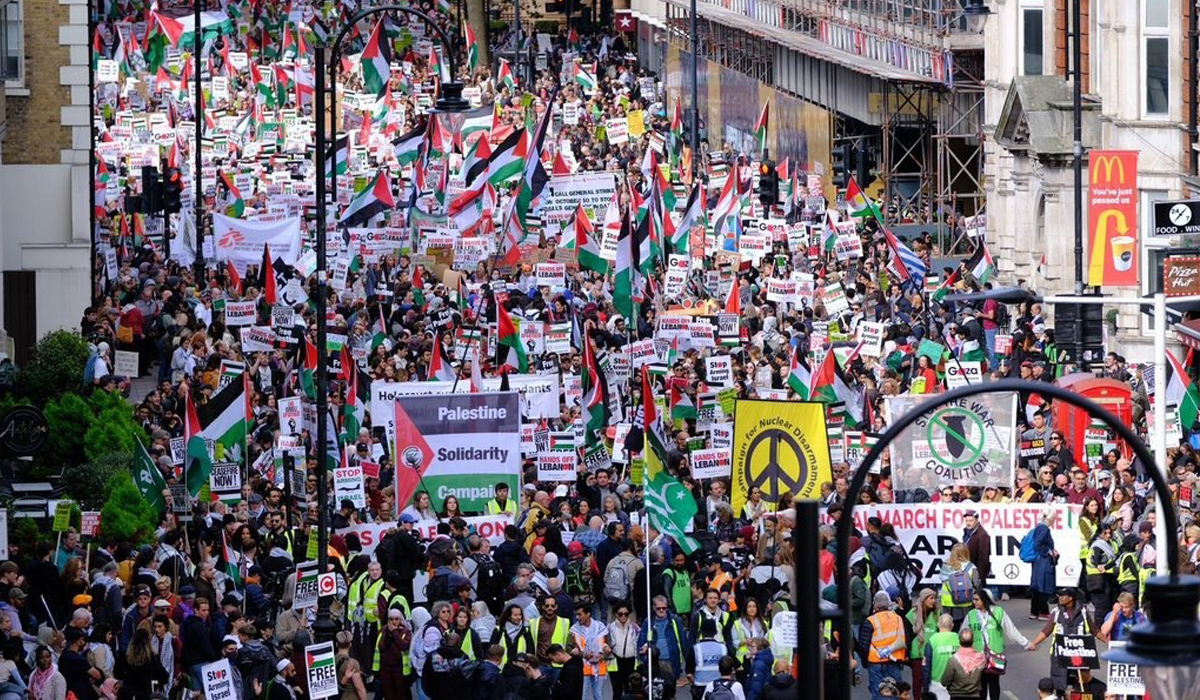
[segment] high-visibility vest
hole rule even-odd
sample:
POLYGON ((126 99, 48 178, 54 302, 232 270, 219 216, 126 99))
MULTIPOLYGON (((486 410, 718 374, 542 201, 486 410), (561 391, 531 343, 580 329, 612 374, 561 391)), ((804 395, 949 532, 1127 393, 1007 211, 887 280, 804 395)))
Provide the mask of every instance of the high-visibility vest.
MULTIPOLYGON (((569 639, 569 623, 565 618, 557 617, 555 623, 555 627, 551 635, 550 644, 560 644, 565 650, 567 648, 569 639)), ((541 623, 544 618, 538 618, 538 627, 533 630, 536 640, 541 623)), ((550 664, 556 668, 561 668, 563 664, 557 663, 550 664)))
MULTIPOLYGON (((747 631, 741 619, 739 619, 732 624, 732 645, 735 650, 735 656, 739 662, 744 661, 745 657, 748 653, 748 643, 753 635, 747 631)), ((764 633, 763 637, 765 638, 769 632, 768 626, 765 621, 762 621, 764 633)))
POLYGON ((527 627, 522 633, 517 635, 515 641, 511 641, 501 628, 497 630, 499 637, 498 643, 504 650, 504 657, 501 662, 502 667, 506 664, 509 658, 518 654, 525 653, 533 653, 536 649, 536 644, 532 638, 532 634, 527 627))
POLYGON ((493 497, 486 505, 486 511, 488 515, 492 515, 507 514, 515 519, 517 512, 517 506, 516 501, 512 499, 508 499, 503 507, 500 506, 498 500, 493 497))
POLYGON ((1139 579, 1141 569, 1138 563, 1136 552, 1128 551, 1120 554, 1117 560, 1117 580, 1119 584, 1136 583, 1139 579))
POLYGON ((1151 576, 1155 574, 1155 567, 1146 566, 1139 569, 1138 582, 1138 598, 1139 604, 1144 601, 1144 590, 1146 582, 1151 576))
MULTIPOLYGON (((460 648, 463 652, 465 657, 472 661, 476 661, 475 656, 474 646, 471 642, 471 630, 469 627, 465 633, 461 634, 460 648)), ((456 633, 458 633, 457 630, 450 630, 456 633)))
POLYGON ((705 619, 712 619, 716 623, 717 631, 717 638, 723 642, 729 642, 725 628, 730 616, 728 612, 721 611, 714 616, 708 613, 707 608, 703 606, 696 611, 695 628, 695 633, 699 634, 701 625, 705 619))
POLYGON ((680 572, 669 568, 664 574, 664 578, 669 578, 670 582, 667 593, 675 608, 677 614, 686 615, 691 613, 692 603, 691 582, 690 578, 686 572, 680 572))
POLYGON ((377 597, 385 582, 382 576, 374 582, 370 581, 368 572, 364 572, 354 580, 349 589, 347 603, 347 616, 352 622, 363 621, 376 624, 379 620, 377 605, 377 597), (360 616, 358 610, 362 611, 360 616))
POLYGON ((1091 543, 1096 531, 1097 525, 1084 518, 1080 518, 1078 522, 1080 531, 1080 559, 1085 562, 1089 559, 1091 543))
POLYGON ((867 619, 872 629, 868 659, 868 663, 901 662, 907 660, 907 643, 904 633, 903 622, 899 615, 891 611, 886 610, 874 614, 867 619))
POLYGON ((1114 552, 1110 543, 1102 538, 1097 538, 1092 544, 1089 550, 1090 553, 1087 559, 1085 569, 1087 575, 1103 575, 1106 573, 1111 573, 1112 566, 1115 559, 1114 552), (1097 552, 1101 553, 1101 562, 1098 566, 1093 561, 1097 552), (1100 571, 1101 566, 1105 568, 1105 572, 1100 571))
MULTIPOLYGON (((381 653, 380 649, 383 637, 387 632, 387 625, 381 626, 381 628, 375 644, 375 650, 373 659, 372 670, 378 672, 381 668, 381 653)), ((406 675, 412 672, 413 669, 410 657, 410 653, 406 652, 402 656, 403 661, 402 668, 402 672, 406 675)), ((422 643, 415 631, 412 643, 417 644, 422 643)))
POLYGON ((395 609, 400 610, 407 621, 411 616, 411 612, 409 604, 405 596, 398 591, 391 591, 384 589, 377 593, 377 599, 378 613, 381 618, 386 618, 391 609, 395 609))
MULTIPOLYGON (((585 660, 583 664, 584 675, 589 676, 596 675, 600 677, 606 676, 608 672, 616 670, 616 658, 610 655, 607 660, 603 659, 595 665, 595 669, 593 672, 593 665, 585 660)), ((586 648, 586 636, 576 633, 574 635, 576 646, 580 651, 582 656, 583 652, 586 648)))
MULTIPOLYGON (((723 570, 713 577, 709 585, 710 588, 720 591, 723 586, 727 584, 731 584, 733 580, 732 576, 723 570)), ((728 594, 727 605, 729 611, 737 611, 736 599, 732 585, 728 594)))

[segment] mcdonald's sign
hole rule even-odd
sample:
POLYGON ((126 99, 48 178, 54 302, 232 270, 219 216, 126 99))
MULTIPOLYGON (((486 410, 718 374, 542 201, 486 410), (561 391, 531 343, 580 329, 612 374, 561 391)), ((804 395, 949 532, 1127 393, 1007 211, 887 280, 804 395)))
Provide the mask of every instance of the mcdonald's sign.
POLYGON ((1088 171, 1088 261, 1087 284, 1091 286, 1134 286, 1139 282, 1137 199, 1137 151, 1092 150, 1089 154, 1088 171))

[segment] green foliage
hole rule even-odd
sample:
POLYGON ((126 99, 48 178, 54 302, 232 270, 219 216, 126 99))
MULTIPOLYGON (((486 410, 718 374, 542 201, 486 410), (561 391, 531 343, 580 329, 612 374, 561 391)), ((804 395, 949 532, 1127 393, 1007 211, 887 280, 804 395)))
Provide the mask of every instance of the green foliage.
POLYGON ((101 533, 105 540, 145 543, 150 541, 157 526, 160 516, 144 499, 133 482, 131 474, 124 470, 112 476, 107 484, 108 496, 101 511, 101 533))
POLYGON ((15 544, 22 552, 32 555, 38 542, 44 539, 49 539, 50 535, 47 527, 45 532, 33 518, 21 518, 16 520, 10 534, 11 544, 15 544))
POLYGON ((108 498, 108 486, 113 476, 129 470, 132 462, 132 453, 113 452, 102 456, 98 459, 89 463, 69 466, 64 469, 62 476, 62 483, 68 496, 76 501, 86 510, 99 510, 108 498))
POLYGON ((553 35, 557 34, 561 27, 559 21, 555 20, 540 20, 534 23, 534 32, 541 33, 545 33, 553 35))
POLYGON ((507 22, 499 20, 493 20, 488 22, 488 28, 490 33, 494 34, 498 34, 506 32, 509 26, 507 22))
POLYGON ((49 333, 38 342, 28 362, 20 368, 17 377, 17 387, 18 393, 40 405, 53 398, 68 392, 80 392, 83 387, 83 372, 90 353, 87 342, 77 334, 70 331, 61 330, 49 333))
POLYGON ((77 394, 67 393, 49 401, 44 405, 43 410, 50 431, 42 453, 37 456, 39 461, 52 467, 78 464, 83 461, 84 436, 93 414, 87 402, 77 394))

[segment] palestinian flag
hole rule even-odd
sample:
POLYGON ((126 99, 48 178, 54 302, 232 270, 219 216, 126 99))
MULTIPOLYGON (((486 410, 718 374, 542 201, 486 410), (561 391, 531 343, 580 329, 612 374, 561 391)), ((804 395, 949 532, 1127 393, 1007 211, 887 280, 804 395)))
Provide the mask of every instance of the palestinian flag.
MULTIPOLYGON (((391 347, 391 342, 388 336, 387 325, 382 304, 379 307, 379 317, 373 328, 373 332, 370 344, 371 352, 381 345, 385 345, 390 351, 391 347)), ((414 284, 414 298, 417 298, 417 292, 414 284)))
POLYGON ((601 257, 600 247, 595 235, 595 230, 583 209, 582 204, 577 204, 574 220, 575 238, 575 247, 578 265, 582 269, 587 269, 606 276, 609 269, 609 262, 601 257))
POLYGON ((396 206, 391 190, 391 183, 385 168, 380 168, 369 184, 362 190, 356 194, 342 215, 340 222, 342 226, 350 227, 361 226, 375 216, 396 206))
POLYGON ((156 73, 159 67, 165 64, 166 60, 167 46, 178 47, 185 31, 184 26, 177 20, 160 14, 151 9, 150 16, 147 20, 148 27, 145 42, 146 46, 145 55, 148 71, 156 73))
POLYGON ((499 61, 500 64, 498 72, 497 83, 497 88, 508 88, 514 90, 516 89, 516 82, 512 71, 507 62, 502 57, 499 61))
POLYGON ((589 447, 603 443, 603 437, 611 417, 608 398, 608 390, 606 374, 598 367, 590 334, 588 331, 582 339, 584 356, 581 369, 582 417, 584 425, 585 444, 589 447))
POLYGON ((613 302, 616 309, 621 313, 632 319, 638 317, 633 313, 635 276, 634 251, 633 235, 628 211, 622 216, 620 232, 617 241, 617 246, 614 277, 613 302))
POLYGON ((383 37, 383 27, 384 23, 381 21, 376 24, 369 37, 360 58, 364 86, 366 90, 375 95, 380 95, 386 92, 391 76, 390 64, 392 59, 390 42, 383 37))
POLYGON ((243 215, 245 208, 245 201, 240 191, 235 185, 232 179, 227 172, 222 171, 220 176, 222 185, 225 193, 223 198, 224 208, 224 214, 230 217, 239 218, 243 215))
POLYGON ((336 137, 333 147, 332 159, 327 153, 327 167, 326 178, 335 175, 342 175, 348 172, 348 165, 350 146, 348 134, 342 134, 336 137))
POLYGON ((271 84, 273 75, 273 71, 262 71, 256 63, 251 63, 250 66, 251 77, 255 85, 256 95, 256 100, 259 105, 266 108, 273 108, 275 105, 275 94, 271 84))
POLYGON ((304 343, 300 345, 300 360, 298 370, 298 379, 299 387, 304 396, 311 400, 316 400, 316 378, 318 362, 318 355, 316 346, 305 336, 304 343))
POLYGON ((432 381, 456 381, 457 375, 452 365, 444 344, 442 335, 440 332, 436 338, 427 375, 427 380, 432 381))
POLYGON ((497 330, 498 334, 497 352, 498 356, 498 365, 506 365, 523 374, 529 371, 528 360, 516 326, 502 304, 497 306, 498 318, 497 330))
POLYGON ((596 91, 597 85, 597 80, 595 74, 595 66, 593 65, 590 71, 579 62, 577 60, 574 65, 574 81, 579 84, 586 93, 592 93, 596 91))
POLYGON ((724 313, 728 314, 732 314, 740 318, 740 287, 737 275, 735 274, 728 294, 724 304, 724 313))
POLYGON ((488 174, 488 181, 494 186, 501 187, 510 180, 520 175, 525 170, 525 162, 530 151, 529 135, 527 130, 519 129, 514 131, 499 144, 492 153, 489 161, 488 174))
POLYGON ((674 421, 680 421, 690 419, 695 420, 698 416, 698 412, 696 407, 690 396, 684 391, 680 383, 672 382, 670 388, 670 407, 671 419, 674 421))
POLYGON ((689 555, 699 548, 698 542, 685 532, 688 525, 699 511, 695 500, 683 484, 666 470, 667 458, 666 441, 661 422, 658 417, 648 367, 642 367, 643 399, 644 441, 642 453, 646 464, 645 479, 645 505, 647 519, 651 526, 672 538, 682 551, 689 555))
POLYGON ((846 192, 846 202, 850 210, 851 216, 858 217, 871 217, 878 221, 882 222, 882 217, 877 205, 869 199, 861 189, 853 177, 848 177, 846 192))
POLYGON ((431 45, 428 61, 429 69, 430 73, 435 75, 440 85, 449 81, 449 75, 448 68, 437 49, 437 45, 431 45))
POLYGON ((687 255, 689 250, 691 228, 707 224, 706 205, 706 191, 703 183, 697 182, 692 188, 685 206, 683 214, 674 234, 670 241, 670 249, 673 253, 687 255))
POLYGON ((162 491, 168 487, 164 477, 139 438, 137 442, 137 450, 135 454, 133 473, 134 482, 146 502, 157 512, 161 514, 166 509, 166 502, 162 491))
POLYGON ((487 175, 492 154, 491 147, 487 138, 479 138, 471 146, 463 160, 462 171, 465 187, 470 189, 479 177, 487 175))
POLYGON ((229 545, 226 536, 225 528, 221 528, 222 546, 222 557, 226 575, 232 582, 235 588, 241 588, 241 578, 239 569, 237 556, 234 551, 229 545))
POLYGON ((227 287, 240 296, 243 290, 242 281, 241 277, 231 259, 226 266, 226 279, 227 287))
POLYGON ((769 109, 769 102, 764 102, 760 115, 754 129, 754 134, 760 145, 760 151, 765 150, 766 148, 769 109))
POLYGON ((807 401, 811 400, 810 391, 812 383, 812 375, 806 361, 800 354, 798 349, 793 349, 790 371, 787 379, 787 383, 801 401, 807 401))
POLYGON ((987 283, 995 272, 996 267, 984 240, 980 237, 979 243, 971 257, 967 262, 967 266, 978 281, 980 285, 987 283))
POLYGON ((425 139, 426 130, 423 125, 418 124, 415 128, 401 136, 392 142, 394 154, 400 166, 402 167, 415 162, 419 159, 422 145, 425 139))
POLYGON ((209 454, 196 407, 190 393, 186 397, 185 414, 185 480, 188 491, 193 497, 197 495, 203 486, 208 484, 212 466, 212 460, 209 454))
MULTIPOLYGON (((1176 405, 1183 434, 1188 435, 1195 425, 1197 418, 1200 413, 1200 390, 1188 374, 1185 367, 1171 351, 1167 349, 1167 372, 1168 376, 1166 384, 1165 399, 1167 406, 1176 405)), ((1165 427, 1156 426, 1157 429, 1164 430, 1165 427)))
POLYGON ((206 403, 197 409, 201 427, 201 436, 214 441, 214 451, 220 461, 230 461, 243 462, 246 456, 240 452, 244 449, 247 434, 247 377, 240 381, 232 381, 219 391, 206 403))
POLYGON ((810 387, 809 399, 829 404, 842 403, 847 416, 855 423, 861 422, 863 413, 862 395, 851 388, 849 382, 838 364, 835 352, 831 351, 826 353, 810 387))
POLYGON ((469 24, 465 22, 463 24, 463 36, 467 49, 467 66, 468 70, 473 72, 479 67, 480 57, 480 53, 475 34, 469 24))
POLYGON ((342 367, 346 382, 345 399, 343 405, 342 433, 344 444, 353 444, 358 438, 358 434, 364 423, 365 409, 370 400, 370 377, 360 370, 357 364, 350 355, 349 346, 343 348, 342 367))

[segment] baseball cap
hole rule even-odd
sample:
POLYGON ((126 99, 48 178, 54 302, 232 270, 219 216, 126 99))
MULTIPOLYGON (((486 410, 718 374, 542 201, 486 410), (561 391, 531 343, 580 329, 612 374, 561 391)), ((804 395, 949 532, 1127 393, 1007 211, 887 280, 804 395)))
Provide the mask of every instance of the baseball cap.
POLYGON ((403 513, 400 517, 400 522, 414 524, 418 522, 418 520, 415 516, 410 513, 403 513))
POLYGON ((171 603, 164 599, 159 599, 154 602, 154 607, 159 608, 159 607, 164 608, 171 608, 171 603))
POLYGON ((13 599, 23 599, 27 597, 27 594, 20 588, 13 587, 15 588, 10 589, 9 596, 10 600, 13 599))
POLYGON ((568 556, 572 558, 582 555, 584 550, 582 543, 574 541, 567 546, 568 556))
POLYGON ((92 601, 92 596, 85 594, 77 594, 72 600, 72 605, 78 607, 90 605, 92 601))

